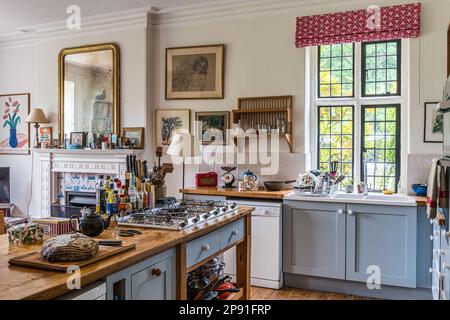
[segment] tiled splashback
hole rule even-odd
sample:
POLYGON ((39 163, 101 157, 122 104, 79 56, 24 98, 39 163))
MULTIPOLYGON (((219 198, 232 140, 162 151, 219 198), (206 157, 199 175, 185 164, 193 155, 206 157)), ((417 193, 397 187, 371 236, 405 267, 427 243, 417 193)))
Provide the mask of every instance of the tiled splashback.
POLYGON ((407 179, 408 183, 407 187, 409 195, 414 193, 410 190, 412 184, 419 183, 425 184, 428 183, 428 179, 429 175, 431 169, 432 159, 436 158, 440 158, 443 156, 439 154, 408 154, 408 175, 407 179))

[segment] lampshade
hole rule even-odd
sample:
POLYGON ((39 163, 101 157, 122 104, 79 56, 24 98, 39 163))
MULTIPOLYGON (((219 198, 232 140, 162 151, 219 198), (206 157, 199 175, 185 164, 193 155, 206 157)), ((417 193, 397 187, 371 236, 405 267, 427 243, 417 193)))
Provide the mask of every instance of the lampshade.
POLYGON ((33 108, 28 116, 25 121, 28 123, 47 123, 49 122, 42 108, 33 108))
POLYGON ((172 138, 172 141, 168 148, 167 153, 169 155, 183 157, 197 157, 201 155, 201 151, 197 140, 195 136, 193 136, 188 133, 175 133, 172 138))

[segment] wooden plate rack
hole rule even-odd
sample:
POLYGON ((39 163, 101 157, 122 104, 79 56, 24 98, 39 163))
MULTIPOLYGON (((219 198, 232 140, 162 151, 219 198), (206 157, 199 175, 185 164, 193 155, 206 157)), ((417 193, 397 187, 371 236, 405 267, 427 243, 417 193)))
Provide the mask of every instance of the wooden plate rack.
POLYGON ((253 123, 255 127, 259 124, 266 124, 275 129, 277 125, 277 119, 283 119, 286 124, 286 133, 280 133, 280 137, 284 137, 289 145, 290 152, 292 152, 293 145, 292 124, 292 117, 293 95, 288 95, 284 96, 276 96, 258 97, 238 98, 238 109, 232 111, 233 115, 233 123, 238 123, 239 120, 247 124, 253 123))

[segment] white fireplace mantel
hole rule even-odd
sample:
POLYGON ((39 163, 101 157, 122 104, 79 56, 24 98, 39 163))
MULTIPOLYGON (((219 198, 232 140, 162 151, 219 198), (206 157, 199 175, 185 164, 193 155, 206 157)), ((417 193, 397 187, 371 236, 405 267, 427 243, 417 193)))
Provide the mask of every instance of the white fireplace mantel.
POLYGON ((77 150, 55 149, 33 149, 33 152, 37 154, 39 163, 38 168, 40 174, 38 190, 40 190, 40 208, 42 217, 50 216, 50 208, 51 204, 57 201, 57 195, 59 187, 58 173, 74 173, 116 175, 123 179, 126 171, 126 159, 128 155, 135 155, 138 157, 144 150, 129 150, 125 149, 111 150, 77 150))

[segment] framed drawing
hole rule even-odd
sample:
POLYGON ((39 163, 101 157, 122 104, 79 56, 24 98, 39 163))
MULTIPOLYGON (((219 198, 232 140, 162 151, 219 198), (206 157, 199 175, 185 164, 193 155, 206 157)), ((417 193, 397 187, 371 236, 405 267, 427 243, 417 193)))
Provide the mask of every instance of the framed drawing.
POLYGON ((2 110, 2 117, 0 120, 0 153, 15 154, 29 154, 30 142, 30 126, 25 121, 30 111, 30 93, 23 93, 21 94, 16 94, 0 95, 0 107, 2 110))
POLYGON ((188 47, 166 48, 166 100, 183 99, 224 99, 224 44, 216 45, 188 47))
POLYGON ((123 139, 125 143, 123 144, 131 146, 131 148, 138 149, 144 149, 144 141, 145 137, 144 132, 144 128, 142 127, 135 127, 131 128, 122 128, 121 133, 122 139, 123 139))
POLYGON ((230 112, 196 112, 196 134, 199 140, 204 144, 209 144, 215 142, 221 143, 225 145, 227 141, 226 140, 227 129, 229 129, 229 124, 230 112))
POLYGON ((156 146, 167 146, 171 143, 171 139, 174 133, 179 131, 183 131, 190 132, 190 109, 176 110, 169 110, 156 110, 156 146))
POLYGON ((443 127, 444 117, 442 113, 437 111, 438 106, 439 102, 426 102, 424 106, 424 143, 443 143, 443 127))

